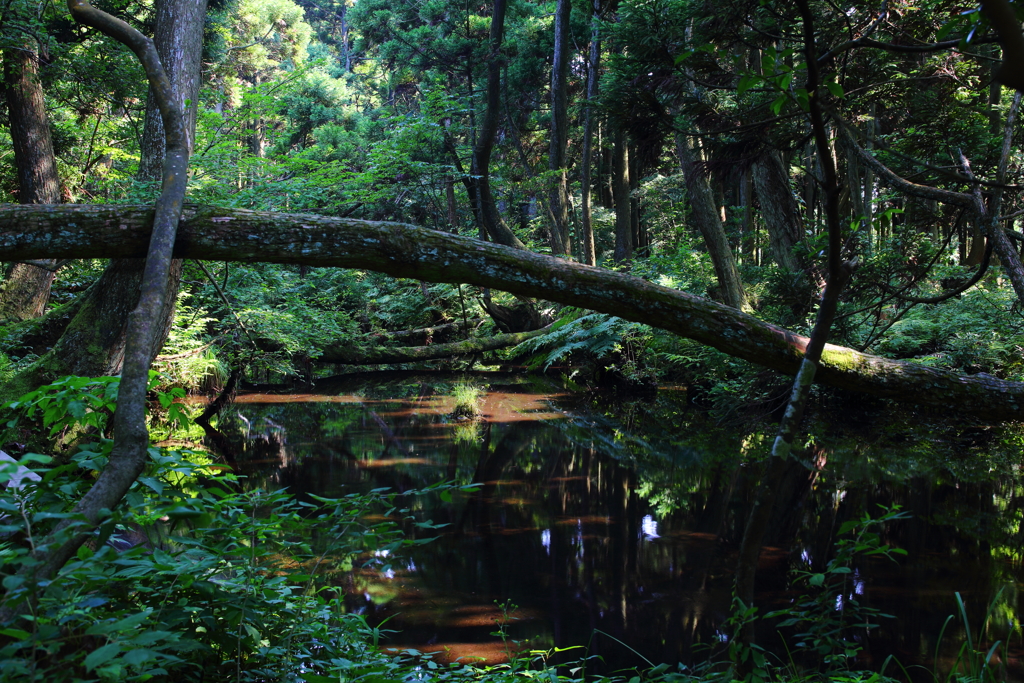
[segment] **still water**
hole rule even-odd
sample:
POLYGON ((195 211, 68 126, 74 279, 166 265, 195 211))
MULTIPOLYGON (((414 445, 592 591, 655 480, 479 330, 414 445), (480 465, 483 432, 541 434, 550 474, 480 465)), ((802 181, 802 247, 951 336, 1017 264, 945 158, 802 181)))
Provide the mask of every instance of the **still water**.
MULTIPOLYGON (((315 394, 243 394, 221 418, 220 427, 234 444, 239 465, 251 475, 300 494, 336 495, 384 486, 402 492, 442 481, 481 485, 446 502, 437 497, 416 499, 416 515, 445 525, 434 542, 413 547, 383 570, 378 566, 359 571, 348 584, 347 607, 395 630, 387 644, 437 652, 440 660, 471 656, 499 662, 507 651, 493 632, 507 614, 509 635, 529 650, 584 646, 613 669, 645 665, 645 661, 694 664, 723 649, 738 547, 770 438, 770 428, 723 422, 688 404, 685 390, 666 387, 647 400, 618 401, 573 397, 549 381, 489 373, 483 376, 380 374, 320 383, 315 394), (481 388, 481 420, 453 419, 451 389, 459 381, 481 388)), ((856 636, 864 649, 858 665, 878 667, 891 654, 905 666, 948 662, 966 636, 960 619, 951 621, 938 641, 948 617, 957 614, 956 591, 963 597, 975 637, 990 605, 995 605, 987 640, 1010 639, 1005 658, 1011 677, 1021 678, 1018 591, 1024 535, 1024 490, 1021 485, 1022 439, 1017 432, 986 426, 952 427, 940 420, 903 416, 900 421, 841 408, 830 425, 811 425, 815 445, 804 456, 818 471, 803 470, 782 491, 759 564, 757 603, 762 613, 792 607, 798 595, 789 582, 795 570, 821 571, 832 555, 841 524, 896 504, 911 515, 880 530, 883 541, 908 552, 894 561, 879 557, 858 559, 850 576, 848 597, 893 616, 856 636)), ((767 622, 758 631, 758 642, 785 659, 784 634, 767 622)))

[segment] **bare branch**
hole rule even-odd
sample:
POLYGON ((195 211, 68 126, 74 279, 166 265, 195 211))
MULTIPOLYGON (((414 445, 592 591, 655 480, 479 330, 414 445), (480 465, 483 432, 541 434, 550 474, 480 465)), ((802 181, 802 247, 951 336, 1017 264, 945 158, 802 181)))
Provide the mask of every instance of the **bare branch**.
POLYGON ((908 195, 969 208, 974 208, 974 201, 971 195, 914 183, 899 176, 859 145, 845 123, 835 117, 844 140, 844 144, 858 156, 868 166, 878 174, 879 178, 895 189, 908 195))

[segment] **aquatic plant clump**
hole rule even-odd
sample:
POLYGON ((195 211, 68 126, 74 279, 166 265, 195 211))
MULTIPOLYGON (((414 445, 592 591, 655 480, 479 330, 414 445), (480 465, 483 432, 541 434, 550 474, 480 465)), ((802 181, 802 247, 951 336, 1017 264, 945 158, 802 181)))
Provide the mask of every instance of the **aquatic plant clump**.
POLYGON ((481 399, 483 392, 479 387, 464 383, 459 383, 454 387, 451 395, 454 402, 454 406, 452 410, 451 415, 456 418, 473 418, 478 417, 481 413, 481 399))

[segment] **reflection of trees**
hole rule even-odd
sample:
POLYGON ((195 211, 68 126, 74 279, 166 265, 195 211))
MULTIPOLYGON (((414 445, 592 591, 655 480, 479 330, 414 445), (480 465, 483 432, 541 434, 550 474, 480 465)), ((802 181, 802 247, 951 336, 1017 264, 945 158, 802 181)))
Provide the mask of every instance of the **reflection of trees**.
MULTIPOLYGON (((512 599, 524 614, 544 617, 513 625, 513 638, 535 637, 538 646, 587 644, 613 666, 638 664, 630 653, 609 639, 591 636, 595 628, 613 635, 655 661, 691 661, 707 656, 694 646, 716 642, 716 630, 728 612, 735 552, 761 470, 752 454, 756 440, 736 429, 716 431, 701 414, 662 399, 625 408, 574 406, 571 419, 546 423, 483 423, 476 440, 440 438, 452 433, 438 416, 404 410, 405 403, 364 396, 363 404, 317 403, 266 406, 236 405, 253 425, 266 418, 286 428, 289 467, 278 471, 279 482, 294 491, 337 495, 344 487, 410 489, 449 479, 483 482, 479 491, 449 503, 419 498, 414 505, 422 518, 451 524, 441 540, 415 549, 416 575, 392 590, 391 604, 367 606, 371 615, 403 614, 391 623, 408 633, 406 642, 488 640, 493 626, 437 626, 458 605, 492 606, 494 600, 512 599), (642 520, 656 513, 661 538, 644 538, 642 520)), ((770 524, 772 551, 762 555, 761 612, 788 605, 793 596, 785 591, 788 570, 805 554, 817 570, 828 561, 839 526, 882 505, 902 504, 914 517, 885 531, 883 540, 911 552, 902 562, 864 561, 855 568, 867 587, 866 602, 900 618, 884 622, 866 643, 877 664, 892 651, 908 664, 922 653, 932 653, 944 619, 954 611, 953 590, 963 593, 975 626, 998 587, 1016 578, 1016 568, 999 558, 1020 555, 1022 490, 1018 477, 999 477, 999 443, 985 444, 988 459, 978 457, 977 444, 938 453, 932 440, 905 438, 901 443, 855 436, 851 445, 837 439, 822 445, 829 462, 812 487, 805 469, 794 467, 789 489, 778 491, 782 502, 770 524)), ((1002 611, 1017 614, 1016 592, 1004 595, 1002 611)), ((758 639, 769 646, 781 642, 769 624, 758 639)), ((411 398, 427 395, 430 387, 402 385, 411 398)), ((947 644, 959 642, 958 624, 947 629, 947 644)))

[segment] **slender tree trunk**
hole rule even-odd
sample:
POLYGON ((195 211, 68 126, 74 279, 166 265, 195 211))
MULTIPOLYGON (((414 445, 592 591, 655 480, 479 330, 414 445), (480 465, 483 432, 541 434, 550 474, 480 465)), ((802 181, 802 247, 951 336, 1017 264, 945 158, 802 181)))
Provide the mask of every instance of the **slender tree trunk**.
MULTIPOLYGON (((852 273, 853 264, 841 261, 843 236, 839 210, 840 190, 834 152, 827 133, 819 99, 820 76, 816 59, 815 34, 808 0, 796 0, 803 22, 804 47, 808 68, 807 80, 808 104, 814 141, 822 167, 824 201, 828 235, 828 270, 826 286, 822 295, 814 327, 794 382, 786 408, 772 450, 768 475, 760 486, 742 537, 736 576, 735 593, 737 599, 749 607, 754 602, 755 576, 761 547, 779 486, 795 441, 835 316, 841 292, 852 273)), ((753 642, 753 623, 748 623, 739 637, 748 645, 753 642)), ((749 676, 753 661, 737 662, 738 674, 743 677, 749 676)))
POLYGON ((588 265, 596 265, 595 243, 593 230, 591 201, 593 158, 595 116, 594 107, 597 101, 599 81, 600 39, 600 0, 593 0, 593 15, 591 21, 591 36, 587 69, 587 103, 585 114, 581 168, 581 217, 583 236, 582 261, 588 265))
POLYGON ((549 169, 557 176, 549 195, 549 203, 553 221, 549 239, 553 254, 564 255, 571 253, 568 206, 569 202, 566 164, 568 123, 568 105, 567 86, 570 49, 570 26, 571 0, 557 0, 554 25, 554 50, 551 77, 551 126, 549 160, 549 169))
POLYGON ((803 230, 796 201, 790 186, 788 174, 777 152, 770 152, 760 157, 753 165, 753 178, 763 218, 768 231, 770 252, 773 260, 779 267, 792 272, 803 270, 803 266, 793 250, 802 238, 803 230))
POLYGON ((341 38, 342 58, 344 65, 344 73, 352 73, 352 56, 349 41, 349 25, 347 19, 347 11, 348 7, 347 0, 342 0, 339 11, 341 28, 341 38))
MULTIPOLYGON (((46 112, 43 92, 38 72, 38 55, 34 50, 9 48, 3 52, 4 69, 10 130, 19 189, 18 199, 21 204, 56 204, 61 202, 60 186, 53 149, 49 122, 46 112)), ((0 287, 0 319, 24 320, 38 317, 43 314, 55 275, 53 269, 57 261, 47 260, 40 267, 24 264, 13 264, 6 270, 3 283, 0 287)))
POLYGON ((749 168, 742 172, 739 189, 739 201, 742 208, 742 219, 740 225, 740 235, 738 249, 740 256, 737 262, 742 263, 743 255, 752 255, 754 247, 753 232, 753 208, 752 173, 749 168))
MULTIPOLYGON (((999 219, 1003 197, 1003 188, 998 188, 992 193, 988 207, 982 200, 979 186, 975 185, 974 192, 980 221, 986 225, 988 234, 993 243, 994 252, 999 258, 1002 268, 1011 281, 1019 302, 1024 302, 1024 266, 1016 247, 1007 235, 999 219)), ((1022 91, 1017 91, 1007 114, 1007 118, 1004 128, 1004 139, 996 176, 997 183, 1005 183, 1010 155, 1012 150, 1014 130, 1022 99, 1022 91)), ((970 176, 970 169, 961 153, 964 169, 970 176)))
POLYGON ((696 163, 694 152, 688 139, 682 135, 678 135, 676 141, 677 152, 687 188, 687 195, 692 211, 692 217, 703 238, 714 267, 722 300, 728 305, 741 310, 748 307, 744 288, 736 266, 735 259, 718 212, 710 185, 696 163))
POLYGON ((637 154, 629 154, 629 181, 630 221, 631 239, 634 253, 646 257, 646 239, 642 231, 640 205, 637 191, 639 187, 639 180, 641 176, 641 171, 637 154))
MULTIPOLYGON (((874 206, 874 184, 875 180, 873 169, 867 165, 864 169, 864 190, 863 204, 867 229, 867 238, 864 242, 870 253, 874 248, 874 239, 875 235, 873 210, 874 206)), ((868 137, 866 147, 869 152, 873 149, 877 125, 875 119, 877 108, 876 103, 872 103, 870 109, 870 115, 866 128, 868 137)))
POLYGON ((473 181, 482 229, 494 242, 518 248, 526 248, 508 227, 498 211, 490 184, 489 167, 500 117, 500 83, 501 53, 506 5, 506 0, 494 0, 489 41, 490 53, 488 58, 485 111, 483 115, 473 157, 472 169, 473 181))
POLYGON ((632 238, 633 231, 632 216, 632 204, 630 196, 629 157, 628 142, 625 131, 620 127, 616 127, 614 135, 614 144, 612 164, 612 191, 615 208, 615 242, 614 259, 616 263, 622 263, 632 258, 634 246, 632 238))

